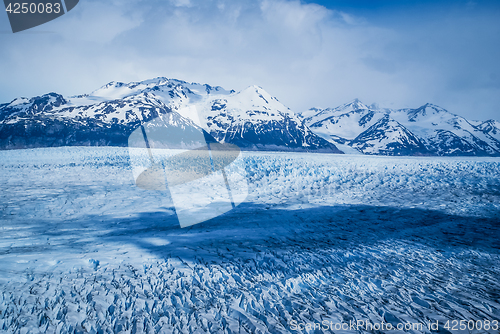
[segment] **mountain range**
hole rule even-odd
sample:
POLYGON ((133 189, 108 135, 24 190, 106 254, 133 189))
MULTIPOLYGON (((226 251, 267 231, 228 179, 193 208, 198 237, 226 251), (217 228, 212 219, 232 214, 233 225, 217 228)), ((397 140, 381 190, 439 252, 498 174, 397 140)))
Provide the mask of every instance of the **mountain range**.
POLYGON ((111 82, 89 94, 67 97, 55 93, 51 93, 31 98, 18 98, 8 103, 0 104, 0 149, 8 149, 65 146, 127 146, 129 135, 140 126, 159 117, 169 131, 204 131, 208 140, 235 144, 245 150, 264 150, 372 154, 388 155, 489 156, 500 156, 500 122, 491 120, 485 122, 471 121, 429 103, 415 109, 386 109, 364 104, 357 99, 336 108, 320 109, 315 108, 296 114, 260 87, 252 86, 239 92, 211 86, 160 77, 154 79, 131 83, 111 82))
POLYGON ((388 155, 426 155, 449 156, 500 156, 500 123, 491 119, 485 122, 469 121, 463 117, 453 114, 442 108, 428 103, 416 109, 394 109, 380 108, 375 105, 368 106, 356 99, 337 108, 319 109, 313 108, 299 115, 314 132, 333 143, 337 143, 340 147, 347 146, 365 154, 388 155))
POLYGON ((276 99, 259 87, 253 86, 239 92, 225 90, 221 88, 164 78, 157 78, 151 80, 129 83, 112 82, 89 94, 74 96, 66 98, 56 93, 51 93, 30 99, 18 98, 9 103, 0 105, 0 148, 6 149, 61 146, 127 146, 129 135, 142 124, 159 117, 169 131, 204 130, 211 140, 236 144, 243 149, 254 150, 305 151, 333 153, 342 153, 335 145, 312 132, 302 120, 276 99))

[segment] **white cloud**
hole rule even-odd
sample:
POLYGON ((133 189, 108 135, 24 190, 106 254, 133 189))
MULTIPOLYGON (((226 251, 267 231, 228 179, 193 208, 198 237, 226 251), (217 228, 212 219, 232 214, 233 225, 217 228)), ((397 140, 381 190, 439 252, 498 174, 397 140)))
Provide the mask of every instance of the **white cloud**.
POLYGON ((171 0, 171 2, 175 5, 173 6, 180 7, 191 7, 192 5, 190 0, 171 0))
POLYGON ((74 42, 78 40, 95 43, 108 43, 118 36, 139 26, 144 22, 144 10, 140 8, 134 9, 130 8, 130 3, 121 2, 83 1, 76 7, 78 10, 72 11, 59 19, 54 21, 52 25, 53 29, 70 43, 74 42))
POLYGON ((53 30, 54 34, 1 34, 0 69, 3 79, 0 83, 0 101, 6 101, 20 95, 32 95, 54 90, 68 95, 88 92, 112 80, 129 81, 164 76, 240 89, 253 84, 260 85, 296 111, 315 106, 336 106, 357 97, 368 103, 376 102, 383 106, 404 107, 433 102, 460 114, 482 118, 494 117, 500 98, 499 46, 496 42, 500 26, 493 13, 478 12, 475 8, 473 14, 452 13, 442 16, 409 13, 408 18, 391 16, 373 19, 342 11, 330 10, 316 4, 304 4, 298 1, 273 0, 251 1, 246 0, 98 1, 88 0, 79 4, 73 11, 61 18, 36 29, 53 30))

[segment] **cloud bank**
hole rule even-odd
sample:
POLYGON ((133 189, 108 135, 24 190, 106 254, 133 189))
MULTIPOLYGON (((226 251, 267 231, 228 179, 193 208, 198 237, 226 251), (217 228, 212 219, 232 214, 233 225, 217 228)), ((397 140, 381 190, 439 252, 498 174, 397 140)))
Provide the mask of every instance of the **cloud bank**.
POLYGON ((210 84, 238 90, 254 84, 261 86, 294 111, 302 111, 311 107, 333 107, 356 98, 385 107, 416 107, 430 101, 456 113, 474 119, 499 118, 500 92, 500 43, 500 11, 496 4, 464 2, 432 4, 415 2, 407 7, 388 5, 378 9, 335 7, 334 3, 323 5, 298 1, 272 0, 251 1, 245 0, 148 0, 102 1, 84 0, 71 12, 56 20, 28 31, 15 34, 10 33, 6 15, 0 15, 0 74, 0 102, 7 102, 18 96, 31 96, 53 91, 68 95, 90 92, 110 81, 134 81, 160 76, 210 84))

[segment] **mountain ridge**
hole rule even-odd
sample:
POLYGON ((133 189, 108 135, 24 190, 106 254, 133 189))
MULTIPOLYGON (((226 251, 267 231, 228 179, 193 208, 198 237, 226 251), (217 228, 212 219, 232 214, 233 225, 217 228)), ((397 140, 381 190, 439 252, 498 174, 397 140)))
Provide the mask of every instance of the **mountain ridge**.
POLYGON ((142 81, 127 83, 112 81, 87 94, 66 97, 53 92, 30 98, 21 97, 0 105, 0 149, 5 149, 81 145, 126 146, 128 135, 142 124, 158 117, 165 120, 164 125, 171 128, 173 132, 190 128, 205 131, 211 140, 234 144, 245 150, 265 150, 343 153, 338 147, 350 152, 379 155, 483 156, 500 156, 500 122, 495 120, 470 121, 429 102, 419 107, 398 109, 380 108, 374 104, 368 105, 356 99, 334 108, 319 109, 315 108, 296 114, 261 87, 253 85, 238 92, 206 84, 191 83, 181 80, 158 77, 142 81))
POLYGON ((391 109, 363 104, 359 98, 337 107, 324 109, 312 108, 299 115, 313 131, 333 143, 349 146, 364 154, 387 155, 424 155, 447 156, 500 156, 500 123, 494 120, 482 122, 469 121, 463 117, 452 113, 434 104, 427 103, 417 108, 391 109), (373 126, 383 118, 387 118, 385 136, 373 136, 373 126), (389 133, 401 133, 406 132, 406 135, 399 138, 390 137, 389 133), (410 141, 405 142, 403 138, 414 138, 410 141))
POLYGON ((65 97, 59 94, 51 93, 29 99, 19 98, 0 106, 0 148, 6 149, 72 145, 100 145, 127 146, 127 136, 143 123, 158 117, 174 113, 176 122, 171 121, 166 125, 172 127, 187 126, 188 122, 192 122, 191 126, 198 126, 217 140, 240 145, 242 149, 253 150, 270 150, 342 153, 335 145, 316 135, 295 115, 275 98, 256 85, 239 92, 205 84, 189 83, 181 80, 160 77, 139 82, 124 83, 113 81, 88 94, 65 97), (82 138, 81 132, 87 133, 82 138), (44 133, 51 135, 44 138, 44 133))

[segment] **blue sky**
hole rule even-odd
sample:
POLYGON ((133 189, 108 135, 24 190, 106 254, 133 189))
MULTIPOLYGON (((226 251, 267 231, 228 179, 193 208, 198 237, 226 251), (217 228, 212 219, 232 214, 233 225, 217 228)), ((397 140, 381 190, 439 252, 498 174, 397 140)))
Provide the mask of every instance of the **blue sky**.
POLYGON ((75 9, 58 19, 30 30, 15 34, 10 32, 6 14, 0 15, 0 102, 7 102, 18 96, 32 96, 54 91, 66 95, 87 93, 111 81, 134 81, 163 76, 239 90, 255 84, 261 86, 294 111, 302 111, 311 107, 334 107, 358 97, 366 104, 377 103, 382 107, 416 107, 430 102, 471 119, 500 119, 500 1, 305 1, 269 0, 82 0, 75 9))
POLYGON ((400 10, 405 11, 410 10, 414 10, 420 7, 425 6, 432 8, 459 7, 464 5, 469 6, 476 6, 498 7, 499 5, 497 0, 478 0, 474 1, 466 0, 338 0, 334 1, 326 0, 307 0, 303 3, 313 3, 318 4, 330 9, 345 10, 365 12, 381 10, 400 10))

